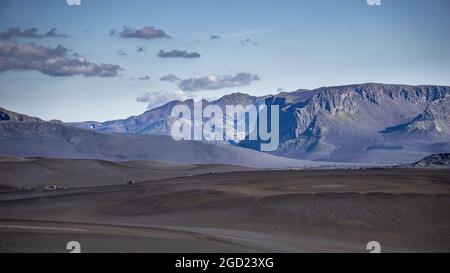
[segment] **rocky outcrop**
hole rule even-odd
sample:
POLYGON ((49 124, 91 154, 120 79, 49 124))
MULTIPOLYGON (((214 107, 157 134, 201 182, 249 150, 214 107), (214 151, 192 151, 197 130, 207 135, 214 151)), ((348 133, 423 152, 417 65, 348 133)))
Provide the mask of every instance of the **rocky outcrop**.
POLYGON ((3 121, 18 121, 23 122, 38 121, 42 121, 41 119, 34 117, 29 116, 11 111, 7 110, 3 108, 0 108, 0 122, 3 121))
POLYGON ((450 153, 441 153, 439 154, 435 154, 428 156, 417 162, 411 165, 412 167, 423 168, 450 168, 450 153))

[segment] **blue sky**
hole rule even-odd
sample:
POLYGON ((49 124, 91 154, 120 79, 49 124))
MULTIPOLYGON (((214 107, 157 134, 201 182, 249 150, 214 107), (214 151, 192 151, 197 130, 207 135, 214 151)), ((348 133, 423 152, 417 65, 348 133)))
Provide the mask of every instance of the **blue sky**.
POLYGON ((216 98, 232 92, 241 92, 256 95, 274 94, 281 88, 287 91, 305 88, 369 82, 450 85, 450 0, 382 0, 382 6, 369 6, 365 0, 265 0, 199 0, 195 1, 177 0, 122 1, 114 0, 82 0, 82 6, 68 6, 65 0, 0 0, 0 32, 5 32, 12 27, 27 29, 34 27, 42 34, 55 27, 68 38, 46 37, 35 39, 17 37, 13 42, 21 45, 31 43, 37 46, 55 48, 60 44, 92 63, 117 65, 124 69, 112 77, 73 75, 59 76, 49 75, 33 69, 3 69, 0 73, 0 106, 46 119, 61 119, 65 121, 97 120, 101 121, 137 115, 145 111, 149 104, 154 105, 172 98, 216 98), (215 75, 226 84, 222 88, 195 90, 181 90, 179 82, 163 82, 159 78, 170 73, 176 75, 180 80, 203 79, 209 75, 215 75), (123 38, 119 35, 110 35, 111 29, 122 30, 122 25, 136 31, 150 25, 172 37, 151 39, 123 38), (201 58, 163 58, 156 56, 160 50, 168 51, 175 50, 200 53, 201 58), (260 79, 241 83, 235 76, 239 73, 247 73, 260 79), (218 35, 221 39, 210 39, 210 35, 218 35), (147 75, 151 80, 138 80, 147 75), (146 51, 136 52, 141 46, 146 51), (120 56, 119 51, 128 54, 120 56))

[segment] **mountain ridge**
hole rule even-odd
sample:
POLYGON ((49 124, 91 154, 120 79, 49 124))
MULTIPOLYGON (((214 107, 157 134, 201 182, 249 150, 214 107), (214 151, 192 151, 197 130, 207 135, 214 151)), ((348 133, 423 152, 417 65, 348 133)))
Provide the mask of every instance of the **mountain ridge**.
MULTIPOLYGON (((280 106, 280 145, 273 154, 294 159, 377 164, 399 164, 416 161, 432 153, 450 152, 450 120, 450 87, 446 86, 366 83, 316 88, 312 90, 303 89, 258 97, 239 92, 230 94, 213 101, 203 100, 203 105, 216 104, 223 108, 229 104, 236 105, 263 104, 280 106)), ((103 132, 147 135, 169 135, 173 120, 170 116, 172 107, 181 103, 192 109, 195 101, 191 99, 183 101, 176 100, 146 111, 143 114, 122 119, 103 122, 90 121, 86 122, 66 123, 71 126, 103 132)), ((239 143, 233 143, 239 146, 258 150, 261 142, 244 140, 239 143)))
MULTIPOLYGON (((417 160, 430 153, 439 152, 439 148, 446 149, 450 148, 450 129, 442 124, 440 133, 415 133, 422 136, 413 143, 409 141, 407 146, 401 138, 407 136, 406 132, 389 133, 389 128, 410 123, 427 109, 430 104, 450 95, 450 87, 446 86, 366 83, 316 88, 312 90, 303 89, 258 97, 240 93, 231 93, 211 102, 204 100, 204 105, 217 104, 223 108, 225 104, 263 104, 280 106, 280 145, 274 154, 298 159, 344 162, 355 161, 374 163, 398 163, 417 160), (389 156, 382 158, 381 150, 388 151, 389 156), (397 155, 393 154, 393 147, 402 147, 396 150, 397 155)), ((193 99, 183 101, 172 101, 164 105, 147 111, 140 115, 124 119, 92 124, 86 123, 76 123, 72 125, 86 128, 91 125, 95 130, 126 133, 169 135, 171 126, 170 111, 173 106, 180 103, 193 107, 193 99)), ((259 148, 260 141, 242 141, 236 145, 255 149, 259 148)), ((442 107, 431 117, 448 116, 449 109, 442 107)), ((445 123, 445 119, 440 124, 445 123)))
POLYGON ((42 119, 35 117, 30 116, 12 111, 8 110, 4 108, 0 107, 0 121, 19 121, 23 122, 34 121, 43 121, 42 119))

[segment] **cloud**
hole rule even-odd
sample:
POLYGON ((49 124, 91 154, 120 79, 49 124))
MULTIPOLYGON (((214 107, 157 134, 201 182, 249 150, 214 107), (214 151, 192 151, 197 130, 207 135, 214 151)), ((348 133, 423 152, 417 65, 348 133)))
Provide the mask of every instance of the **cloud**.
POLYGON ((127 53, 121 50, 118 50, 117 53, 119 56, 126 56, 127 54, 127 53))
POLYGON ((34 27, 32 28, 26 29, 22 31, 20 28, 10 28, 6 31, 0 33, 0 39, 4 40, 8 40, 18 38, 22 38, 39 39, 47 37, 60 38, 67 38, 68 36, 64 34, 57 33, 57 29, 53 28, 44 34, 40 34, 38 29, 34 27))
POLYGON ((140 102, 144 102, 148 104, 147 106, 149 110, 158 107, 167 103, 171 101, 177 100, 182 101, 189 99, 197 99, 196 95, 181 91, 182 90, 176 90, 178 91, 170 92, 148 92, 141 95, 136 98, 136 101, 140 102))
POLYGON ((198 58, 201 56, 200 54, 196 52, 192 52, 190 53, 186 51, 183 51, 174 49, 174 50, 166 52, 162 50, 158 53, 158 57, 165 58, 177 58, 175 57, 182 58, 198 58))
POLYGON ((241 45, 245 46, 246 45, 251 45, 255 46, 259 44, 257 41, 253 41, 249 38, 245 38, 247 39, 241 40, 241 45))
POLYGON ((88 61, 81 57, 72 57, 79 56, 77 53, 69 54, 69 50, 60 44, 55 48, 40 46, 33 43, 21 44, 11 41, 4 41, 0 40, 0 72, 9 71, 38 71, 46 75, 58 77, 80 75, 91 77, 95 76, 102 77, 112 77, 117 76, 119 70, 123 70, 119 65, 107 64, 96 64, 88 61))
POLYGON ((144 80, 142 81, 149 80, 151 79, 148 75, 144 75, 146 76, 138 77, 139 80, 144 80))
POLYGON ((57 29, 55 28, 53 28, 46 33, 45 34, 46 37, 52 37, 63 38, 67 38, 68 36, 64 34, 57 33, 57 29))
POLYGON ((178 82, 182 80, 173 74, 169 74, 164 76, 163 75, 160 79, 161 81, 174 82, 178 82))
POLYGON ((132 38, 143 39, 147 40, 157 38, 171 38, 170 36, 166 34, 163 30, 157 29, 152 26, 144 26, 143 28, 139 29, 133 29, 129 27, 125 26, 124 26, 121 31, 114 29, 110 30, 110 35, 113 36, 117 35, 121 37, 122 38, 132 38))
POLYGON ((146 50, 146 48, 141 46, 137 48, 136 52, 140 53, 141 52, 145 52, 146 50))
POLYGON ((179 84, 179 88, 184 91, 214 90, 218 89, 234 87, 239 87, 249 85, 253 81, 257 81, 261 79, 257 75, 248 73, 239 73, 233 76, 231 75, 224 75, 220 76, 214 75, 209 75, 204 77, 198 78, 194 78, 186 79, 182 80, 179 84))
POLYGON ((218 35, 212 35, 208 38, 213 39, 219 39, 222 38, 218 35))

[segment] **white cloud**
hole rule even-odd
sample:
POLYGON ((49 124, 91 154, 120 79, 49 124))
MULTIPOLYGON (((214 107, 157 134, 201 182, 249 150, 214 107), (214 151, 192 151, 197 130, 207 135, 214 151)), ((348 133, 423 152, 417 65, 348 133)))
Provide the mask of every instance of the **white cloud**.
POLYGON ((148 109, 152 109, 163 105, 171 101, 177 100, 182 101, 189 99, 193 99, 196 101, 203 99, 201 96, 180 90, 168 92, 147 92, 137 97, 137 102, 144 102, 148 104, 148 109))
POLYGON ((226 88, 239 87, 245 86, 249 84, 254 81, 259 81, 260 79, 256 74, 252 74, 243 72, 235 75, 208 75, 203 77, 197 78, 191 78, 182 80, 179 84, 179 88, 184 91, 190 91, 192 92, 204 90, 214 90, 226 88))

